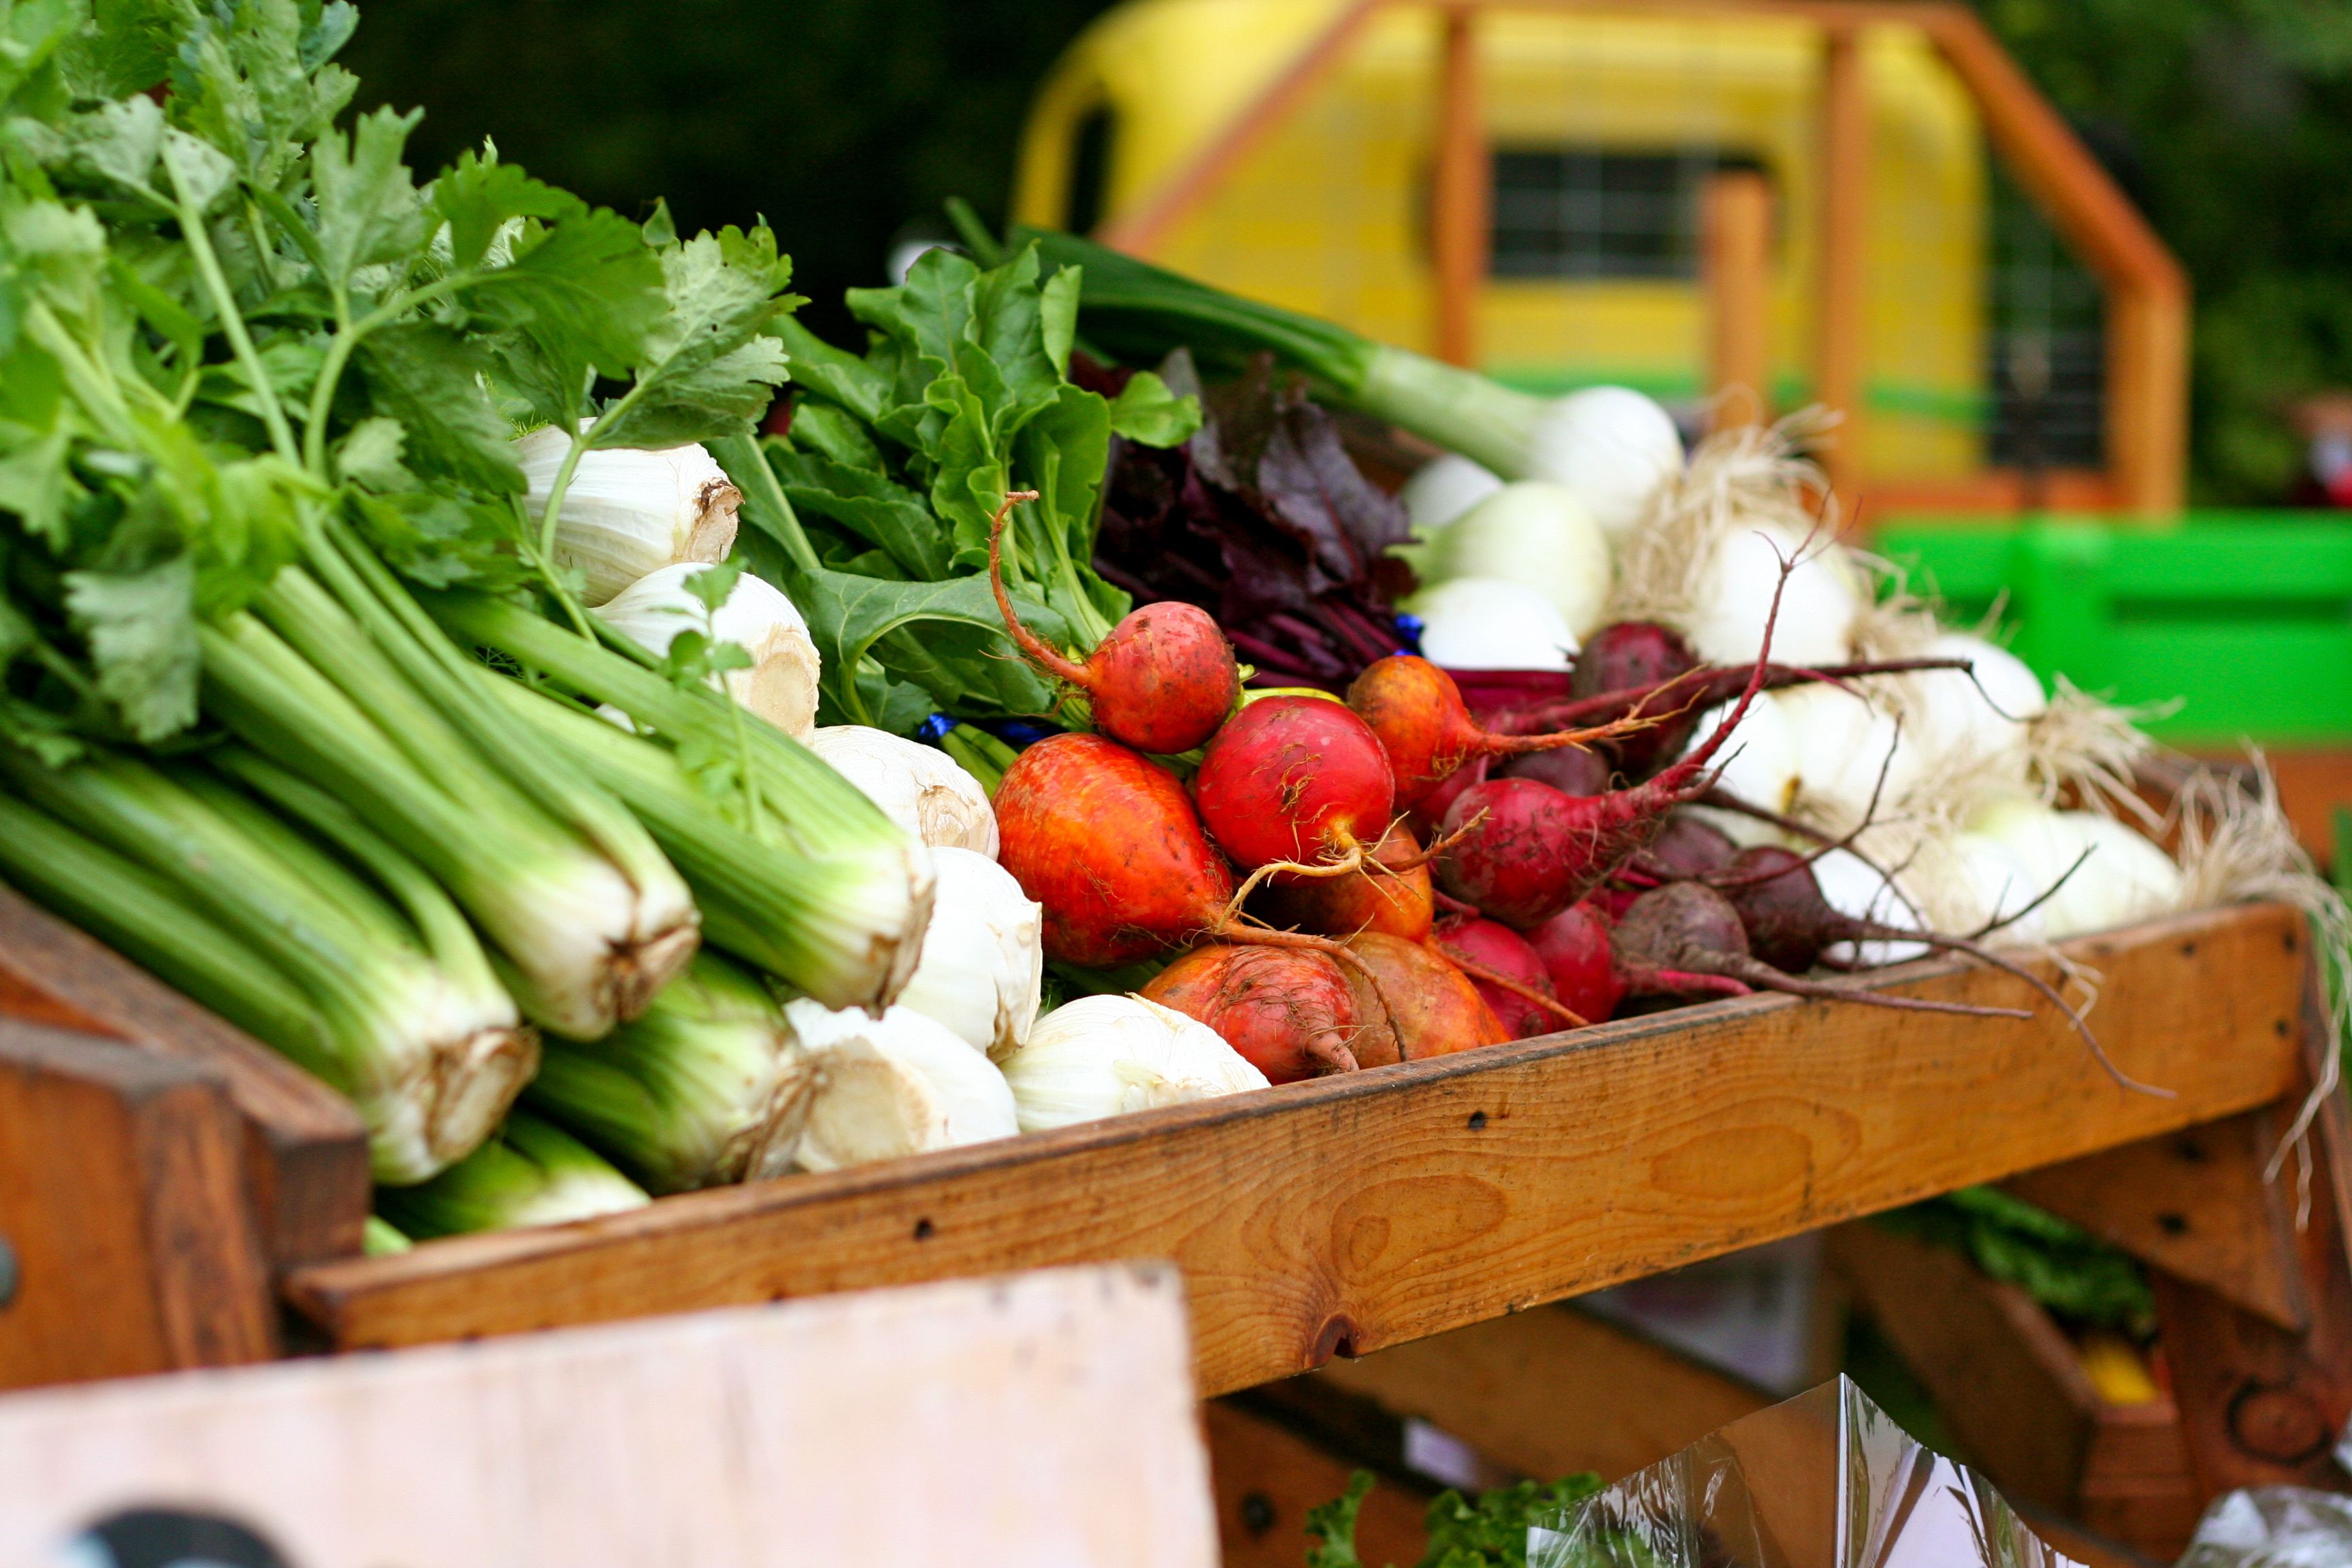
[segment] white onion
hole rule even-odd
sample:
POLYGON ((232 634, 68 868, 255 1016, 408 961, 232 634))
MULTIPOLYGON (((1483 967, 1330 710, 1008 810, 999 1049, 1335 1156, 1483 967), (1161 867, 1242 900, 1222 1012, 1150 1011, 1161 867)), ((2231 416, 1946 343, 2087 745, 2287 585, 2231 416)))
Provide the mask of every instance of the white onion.
POLYGON ((1136 996, 1097 995, 1069 1002, 1038 1020, 1026 1044, 1004 1061, 1004 1075, 1013 1089, 1022 1130, 1028 1132, 1268 1086, 1267 1079, 1213 1030, 1187 1016, 1136 996))
POLYGON ((1458 577, 1421 592, 1402 606, 1423 619, 1422 650, 1432 662, 1449 668, 1566 671, 1580 643, 1556 605, 1546 595, 1522 583, 1481 577, 1458 577))
POLYGON ((1399 493, 1412 527, 1424 544, 1433 542, 1435 534, 1502 487, 1505 482, 1494 473, 1468 458, 1448 453, 1436 458, 1415 471, 1399 493))
MULTIPOLYGON (((1918 915, 1889 879, 1849 850, 1836 847, 1816 857, 1811 867, 1825 902, 1840 915, 1899 930, 1915 931, 1924 929, 1918 915)), ((1825 950, 1826 956, 1874 967, 1913 960, 1931 951, 1921 943, 1875 941, 1857 944, 1840 942, 1825 950)))
POLYGON ((937 878, 932 912, 917 968, 896 1001, 946 1026, 974 1047, 999 1058, 1024 1040, 1036 1018, 1042 988, 1042 905, 1028 900, 1013 875, 986 856, 963 848, 944 846, 932 850, 937 878))
POLYGON ((825 1171, 1015 1135, 1019 1127, 1010 1089, 994 1064, 944 1026, 903 1006, 892 1006, 879 1021, 859 1010, 832 1011, 807 998, 787 1003, 785 1011, 797 1035, 812 1054, 818 1082, 794 1161, 803 1170, 825 1171))
POLYGON ((1856 694, 1832 685, 1818 683, 1782 689, 1774 694, 1787 724, 1801 781, 1797 797, 1800 806, 1814 819, 1844 827, 1860 824, 1870 811, 1874 792, 1882 816, 1893 804, 1903 801, 1922 775, 1923 755, 1887 711, 1856 694))
POLYGON ((977 780, 944 752, 866 725, 816 727, 805 741, 811 749, 859 788, 895 821, 931 847, 965 848, 995 859, 999 847, 998 827, 986 792, 977 780))
POLYGON ((688 561, 660 568, 629 584, 599 609, 597 617, 659 657, 667 654, 677 635, 688 630, 707 631, 715 642, 739 645, 752 660, 752 668, 725 671, 725 689, 744 707, 803 742, 814 727, 821 660, 801 613, 779 589, 747 572, 740 576, 719 609, 711 614, 685 586, 692 577, 711 568, 708 563, 688 561))
MULTIPOLYGON (((725 558, 736 539, 740 494, 706 449, 693 444, 662 450, 613 448, 583 453, 563 498, 555 541, 556 562, 583 573, 585 604, 599 606, 635 581, 664 566, 685 562, 713 563, 725 558)), ((572 442, 562 430, 551 425, 515 440, 512 450, 528 483, 524 510, 535 520, 541 519, 572 442)))
POLYGON ((2161 848, 2121 823, 2095 813, 2054 810, 2032 800, 2009 798, 1979 811, 1970 828, 1997 841, 2020 859, 2038 892, 2058 885, 2040 911, 2045 934, 2053 941, 2124 925, 2161 914, 2178 904, 2181 885, 2179 870, 2161 848))
POLYGON ((1969 658, 1973 662, 1974 679, 1963 671, 1921 671, 1904 678, 1906 739, 1915 742, 1937 772, 1981 771, 2021 784, 2030 762, 2027 722, 2047 710, 2047 700, 2037 676, 2012 654, 1976 637, 1948 633, 1938 637, 1921 650, 1922 657, 1969 658))
MULTIPOLYGON (((1789 722, 1775 692, 1759 691, 1739 723, 1715 755, 1723 789, 1748 805, 1785 815, 1794 806, 1803 774, 1789 722)), ((1727 702, 1706 711, 1698 719, 1685 753, 1705 743, 1737 704, 1727 702)))
POLYGON ((1430 553, 1425 575, 1437 582, 1464 577, 1497 579, 1528 584, 1549 598, 1577 638, 1587 637, 1603 624, 1613 575, 1609 542, 1575 491, 1557 483, 1523 481, 1502 487, 1458 518, 1439 535, 1430 553))
POLYGON ((1527 478, 1554 480, 1573 489, 1584 501, 1597 525, 1613 539, 1637 524, 1659 487, 1685 465, 1682 442, 1671 416, 1654 400, 1629 388, 1598 385, 1553 401, 1538 416, 1527 443, 1527 478))
POLYGON ((1752 665, 1759 656, 1783 558, 1797 560, 1782 595, 1769 656, 1777 663, 1802 666, 1832 665, 1847 659, 1851 627, 1864 601, 1862 582, 1842 550, 1811 542, 1787 527, 1766 523, 1734 528, 1723 537, 1707 563, 1697 603, 1684 631, 1694 651, 1705 661, 1728 665, 1752 665))

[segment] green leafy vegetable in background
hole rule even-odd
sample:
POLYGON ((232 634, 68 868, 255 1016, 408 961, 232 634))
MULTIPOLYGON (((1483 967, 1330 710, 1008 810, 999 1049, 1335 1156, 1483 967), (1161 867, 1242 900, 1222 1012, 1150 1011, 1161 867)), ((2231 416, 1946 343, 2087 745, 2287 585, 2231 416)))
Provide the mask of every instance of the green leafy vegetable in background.
MULTIPOLYGON (((1547 1484, 1527 1481, 1486 1490, 1472 1500, 1451 1489, 1432 1500, 1424 1516, 1429 1542, 1417 1568, 1525 1568, 1528 1527, 1547 1524, 1602 1489, 1598 1475, 1588 1472, 1547 1484)), ((1353 1538, 1363 1504, 1375 1483, 1370 1472, 1357 1471, 1343 1497, 1308 1510, 1306 1528, 1311 1542, 1305 1568, 1367 1568, 1357 1552, 1353 1538)))
POLYGON ((1197 399, 1174 397, 1157 378, 1140 376, 1114 402, 1068 381, 1079 277, 1074 268, 1044 277, 1033 248, 985 271, 959 253, 937 248, 919 258, 899 288, 851 290, 849 307, 871 333, 862 359, 781 322, 799 387, 790 436, 713 448, 745 494, 744 515, 755 527, 744 548, 755 568, 786 591, 807 619, 824 661, 824 718, 908 731, 940 708, 973 717, 1049 715, 1060 700, 1053 684, 1013 653, 985 577, 990 521, 1011 489, 1037 489, 1038 500, 1016 507, 1005 538, 1004 572, 1019 611, 1044 637, 1084 655, 1129 607, 1126 595, 1097 577, 1090 561, 1111 434, 1163 445, 1186 439, 1200 423, 1197 399))
POLYGON ((2087 1327, 2120 1329, 2142 1336, 2153 1329, 2154 1302, 2144 1275, 2137 1262, 2066 1221, 1989 1186, 1970 1187, 1881 1217, 1881 1225, 1968 1254, 1988 1276, 2020 1286, 2052 1312, 2087 1327))

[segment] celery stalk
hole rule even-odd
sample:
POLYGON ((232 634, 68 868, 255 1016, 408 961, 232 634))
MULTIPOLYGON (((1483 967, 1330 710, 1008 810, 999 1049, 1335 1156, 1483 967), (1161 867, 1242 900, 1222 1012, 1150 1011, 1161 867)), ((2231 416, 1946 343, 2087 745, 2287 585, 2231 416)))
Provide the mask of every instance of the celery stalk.
POLYGON ((565 1223, 643 1206, 649 1196, 590 1148, 551 1124, 523 1112, 510 1115, 501 1131, 465 1160, 422 1185, 379 1190, 377 1204, 382 1217, 403 1235, 416 1239, 465 1233, 565 1223))

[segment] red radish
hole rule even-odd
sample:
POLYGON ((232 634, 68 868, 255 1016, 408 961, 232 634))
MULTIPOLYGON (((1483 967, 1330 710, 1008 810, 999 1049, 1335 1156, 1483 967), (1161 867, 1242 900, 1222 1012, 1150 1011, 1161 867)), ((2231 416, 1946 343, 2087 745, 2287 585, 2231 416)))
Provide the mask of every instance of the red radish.
POLYGON ((1448 1054, 1511 1038, 1466 975, 1427 945, 1382 933, 1366 931, 1345 943, 1362 969, 1347 973, 1360 1019, 1387 1023, 1388 1029, 1367 1027, 1355 1046, 1358 1060, 1365 1068, 1448 1054))
POLYGON ((1618 967, 1637 992, 1645 974, 1714 975, 1755 987, 1831 1000, 1843 1000, 1906 1010, 2027 1019, 2030 1012, 1897 996, 1791 976, 1752 955, 1738 911, 1723 894, 1698 881, 1669 883, 1637 899, 1612 934, 1612 950, 1618 967))
POLYGON ((1528 993, 1556 1000, 1556 990, 1541 959, 1523 938, 1490 920, 1454 917, 1439 925, 1432 940, 1437 950, 1462 969, 1513 1039, 1528 1038, 1593 1020, 1578 1009, 1574 1024, 1531 999, 1528 993), (1480 969, 1512 982, 1513 989, 1481 977, 1480 969))
POLYGON ((1612 1016, 1625 994, 1625 985, 1614 968, 1608 939, 1612 921, 1588 900, 1570 906, 1527 932, 1526 941, 1543 966, 1561 1003, 1587 1019, 1597 1023, 1612 1016))
POLYGON ((1396 802, 1411 808, 1466 763, 1479 757, 1496 758, 1593 743, 1623 732, 1636 721, 1546 734, 1507 735, 1489 731, 1475 721, 1452 676, 1423 658, 1400 653, 1373 662, 1360 674, 1349 689, 1347 701, 1378 736, 1393 766, 1396 802))
POLYGON ((1232 717, 1212 738, 1192 785, 1202 818, 1216 843, 1245 870, 1274 865, 1333 861, 1377 843, 1387 833, 1393 809, 1393 783, 1382 744, 1360 718, 1342 704, 1316 697, 1273 697, 1252 702, 1232 717))
POLYGON ((1825 950, 1838 944, 1877 941, 1915 942, 1962 952, 2025 982, 2068 1016, 2099 1063, 2126 1086, 2147 1090, 2116 1069, 2084 1021, 2042 977, 1972 940, 1910 930, 1843 915, 1826 901, 1808 858, 1780 847, 1760 846, 1743 851, 1711 879, 1738 916, 1753 955, 1778 970, 1798 973, 1817 964, 1825 950))
MULTIPOLYGON (((1594 796, 1570 796, 1528 779, 1490 780, 1462 792, 1448 811, 1444 825, 1448 836, 1463 835, 1440 861, 1440 879, 1445 889, 1507 925, 1525 931, 1580 899, 1656 839, 1672 807, 1702 793, 1709 782, 1705 771, 1761 689, 1769 666, 1759 657, 1735 707, 1706 739, 1688 753, 1639 785, 1594 796)), ((1785 567, 1763 633, 1768 653, 1786 578, 1785 567)))
POLYGON ((1505 761, 1493 770, 1496 776, 1528 778, 1547 784, 1572 795, 1596 795, 1610 789, 1614 770, 1604 751, 1566 748, 1531 753, 1505 761))
POLYGON ((1213 944, 1196 949, 1165 969, 1140 992, 1142 997, 1181 1012, 1206 1025, 1276 1084, 1355 1069, 1359 1064, 1350 1046, 1360 1032, 1355 998, 1339 966, 1319 952, 1248 944, 1213 944))
POLYGON ((1145 605, 1126 615, 1080 666, 1029 631, 1018 619, 1003 583, 1000 538, 1012 504, 1036 497, 1034 490, 1010 493, 992 521, 990 542, 990 579, 1008 635, 1032 663, 1087 695, 1097 731, 1148 753, 1184 752, 1207 742, 1233 710, 1239 695, 1239 673, 1233 649, 1212 616, 1194 605, 1172 600, 1145 605))
POLYGON ((1405 824, 1393 825, 1371 852, 1370 865, 1337 877, 1280 879, 1262 889, 1259 896, 1269 921, 1339 939, 1374 930, 1419 942, 1429 935, 1434 916, 1433 879, 1419 842, 1405 824), (1385 868, 1402 861, 1405 869, 1385 868))

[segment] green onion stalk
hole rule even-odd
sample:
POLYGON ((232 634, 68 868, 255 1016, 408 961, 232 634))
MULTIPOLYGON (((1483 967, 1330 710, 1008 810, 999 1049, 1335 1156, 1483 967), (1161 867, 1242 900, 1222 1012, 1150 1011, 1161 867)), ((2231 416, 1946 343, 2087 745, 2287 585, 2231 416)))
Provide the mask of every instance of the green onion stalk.
POLYGON ((416 869, 379 841, 362 876, 222 778, 183 764, 165 769, 108 753, 55 769, 13 750, 0 763, 17 793, 0 815, 0 862, 12 880, 333 1085, 353 1101, 370 1131, 372 1161, 379 1182, 422 1182, 472 1152, 497 1125, 539 1062, 538 1046, 460 917, 416 869))
POLYGON ((1201 354, 1239 359, 1265 351, 1312 377, 1335 399, 1472 459, 1507 479, 1570 479, 1554 459, 1558 403, 1507 388, 1481 374, 1370 340, 1335 323, 1240 297, 1062 231, 1015 226, 1009 242, 1015 248, 1034 240, 1046 264, 1080 267, 1082 319, 1088 340, 1122 357, 1152 361, 1182 345, 1201 354))
POLYGON ((914 971, 933 900, 933 873, 928 850, 816 754, 707 687, 675 684, 625 653, 591 644, 527 609, 480 594, 434 595, 428 607, 455 637, 498 651, 586 701, 611 705, 659 742, 635 737, 582 710, 478 667, 478 680, 512 720, 635 813, 692 886, 709 941, 833 1008, 885 1009, 914 971), (730 820, 678 760, 686 749, 737 759, 751 776, 755 821, 730 820))
POLYGON ((687 972, 660 991, 646 1013, 593 1044, 549 1040, 541 1072, 527 1092, 530 1105, 579 1134, 656 1194, 775 1176, 788 1172, 815 1090, 817 1074, 782 1009, 757 977, 706 950, 687 972))
POLYGON ((472 1154, 424 1184, 378 1190, 377 1214, 395 1234, 413 1241, 467 1233, 561 1224, 623 1212, 646 1205, 648 1194, 578 1139, 541 1119, 519 1110, 472 1154))
POLYGON ((593 1037, 642 1010, 661 984, 688 963, 698 941, 698 916, 688 887, 622 804, 575 775, 480 695, 473 665, 417 614, 421 628, 399 612, 416 606, 389 577, 371 583, 362 550, 333 551, 345 568, 340 595, 298 566, 283 570, 247 610, 200 626, 207 709, 249 745, 308 784, 347 804, 449 893, 511 967, 519 999, 534 1020, 574 1037, 593 1037))

